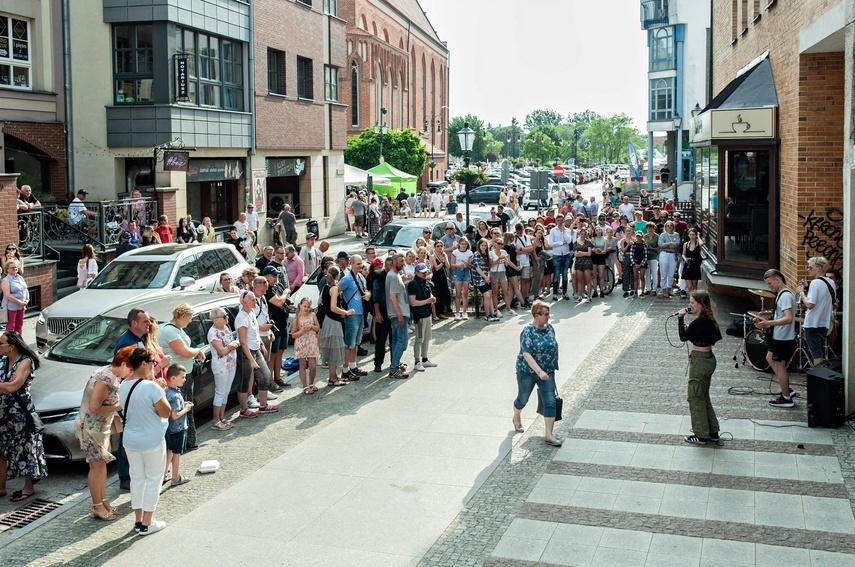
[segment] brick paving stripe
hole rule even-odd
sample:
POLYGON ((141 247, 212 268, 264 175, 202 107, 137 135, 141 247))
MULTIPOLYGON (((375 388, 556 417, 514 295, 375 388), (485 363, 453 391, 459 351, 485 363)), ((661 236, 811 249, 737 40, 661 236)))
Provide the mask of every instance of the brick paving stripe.
MULTIPOLYGON (((597 465, 559 461, 552 461, 547 466, 546 472, 550 474, 579 476, 608 479, 706 487, 776 493, 780 479, 773 479, 719 474, 682 471, 670 471, 658 469, 616 466, 612 465, 597 465)), ((845 486, 841 484, 793 480, 787 479, 788 493, 808 496, 847 499, 848 495, 845 486)))
MULTIPOLYGON (((518 517, 532 520, 647 532, 701 538, 735 541, 812 550, 851 554, 855 548, 855 535, 783 527, 666 516, 629 512, 614 513, 608 510, 527 502, 522 507, 518 517)), ((851 557, 855 565, 855 554, 851 557)))

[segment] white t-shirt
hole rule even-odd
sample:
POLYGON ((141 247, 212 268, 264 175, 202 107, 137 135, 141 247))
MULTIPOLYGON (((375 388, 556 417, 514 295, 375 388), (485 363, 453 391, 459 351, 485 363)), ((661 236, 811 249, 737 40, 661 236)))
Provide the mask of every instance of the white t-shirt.
POLYGON ((618 208, 620 215, 626 216, 631 222, 633 218, 634 210, 634 206, 630 203, 625 204, 621 204, 618 208))
POLYGON ((830 284, 832 290, 835 290, 835 283, 828 278, 825 277, 812 280, 809 284, 806 301, 815 305, 812 309, 807 310, 803 326, 806 328, 824 328, 828 329, 832 321, 834 309, 834 299, 827 285, 819 280, 824 280, 830 284))
POLYGON ((258 324, 256 317, 253 312, 246 312, 245 310, 241 309, 235 319, 235 325, 236 329, 240 329, 242 327, 246 327, 247 331, 245 343, 251 350, 259 350, 261 345, 258 324))
POLYGON ((520 267, 530 267, 531 263, 530 254, 518 252, 520 248, 526 248, 531 246, 531 238, 527 235, 523 234, 523 236, 515 235, 514 240, 514 245, 517 250, 517 260, 520 267))
POLYGON ((82 212, 86 210, 86 206, 83 201, 76 197, 68 206, 68 222, 73 226, 79 223, 85 216, 82 212))
POLYGON ((259 217, 258 213, 254 212, 251 213, 247 212, 246 215, 247 220, 246 222, 248 226, 249 231, 257 232, 259 224, 260 217, 259 217))
POLYGON ((773 319, 780 319, 784 317, 784 311, 789 308, 793 317, 793 321, 788 325, 773 326, 773 339, 781 341, 795 339, 795 295, 789 290, 783 290, 777 295, 773 319))
POLYGON ((243 238, 247 233, 248 230, 250 230, 247 222, 242 222, 238 220, 233 224, 238 234, 239 238, 243 238))
POLYGON ((463 264, 470 261, 474 255, 471 250, 462 251, 457 249, 451 252, 452 258, 453 256, 452 265, 463 264))
POLYGON ((153 406, 161 399, 165 397, 165 392, 156 382, 142 379, 124 380, 119 389, 120 404, 129 419, 124 423, 123 444, 125 448, 134 451, 143 452, 151 450, 164 442, 164 438, 168 425, 168 419, 160 417, 153 406), (129 394, 133 386, 138 383, 130 400, 130 405, 127 404, 129 394))
POLYGON ((436 211, 439 211, 441 207, 441 202, 442 196, 438 193, 432 193, 431 196, 431 200, 432 208, 433 206, 436 211))
POLYGON ((493 265, 490 269, 490 273, 501 273, 505 272, 505 263, 500 262, 500 258, 509 258, 508 254, 505 250, 501 250, 501 255, 498 255, 492 248, 489 253, 491 261, 493 265))

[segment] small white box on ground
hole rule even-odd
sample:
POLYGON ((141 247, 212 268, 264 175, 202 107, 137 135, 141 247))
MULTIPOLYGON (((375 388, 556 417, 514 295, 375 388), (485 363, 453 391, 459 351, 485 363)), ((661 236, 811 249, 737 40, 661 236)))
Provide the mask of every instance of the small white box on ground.
POLYGON ((207 460, 202 462, 197 472, 205 474, 212 473, 217 471, 219 467, 219 461, 215 460, 207 460))

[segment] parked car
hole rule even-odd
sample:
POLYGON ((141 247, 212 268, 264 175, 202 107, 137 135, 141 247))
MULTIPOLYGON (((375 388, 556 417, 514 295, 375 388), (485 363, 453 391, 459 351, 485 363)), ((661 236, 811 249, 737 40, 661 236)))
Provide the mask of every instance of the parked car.
POLYGON ((145 247, 126 252, 105 266, 87 287, 51 305, 40 313, 36 326, 37 346, 41 349, 47 347, 96 315, 133 299, 141 300, 154 296, 160 296, 193 291, 213 291, 218 284, 220 273, 227 271, 236 279, 249 265, 233 245, 222 243, 207 244, 166 244, 145 247))
MULTIPOLYGON (((486 184, 470 190, 469 195, 469 203, 499 203, 499 193, 505 188, 499 184, 486 184)), ((466 203, 466 193, 465 191, 457 196, 457 203, 466 203)))
MULTIPOLYGON (((550 208, 558 203, 558 199, 560 188, 562 185, 566 187, 568 191, 573 187, 573 183, 565 183, 561 185, 554 183, 549 183, 548 194, 546 201, 546 206, 550 208)), ((527 191, 522 200, 521 204, 523 209, 535 208, 536 209, 542 205, 541 200, 533 198, 531 191, 527 191)))
MULTIPOLYGON (((481 207, 474 207, 470 205, 470 211, 469 209, 470 218, 469 222, 477 227, 477 221, 482 220, 487 221, 491 216, 490 209, 496 207, 496 205, 481 207)), ((508 207, 504 210, 510 217, 509 223, 511 226, 520 220, 519 218, 515 211, 514 211, 508 207)), ((455 215, 448 215, 444 215, 441 219, 443 222, 443 230, 448 221, 456 221, 455 215)), ((465 219, 465 208, 461 208, 457 210, 464 215, 464 221, 465 219)), ((459 231, 456 231, 458 235, 460 235, 459 231)))
MULTIPOLYGON (((180 302, 186 302, 194 308, 195 313, 189 325, 184 329, 191 339, 193 347, 202 348, 207 356, 200 373, 195 379, 194 410, 198 411, 212 405, 214 389, 210 347, 207 343, 207 333, 211 325, 210 313, 216 307, 223 307, 228 314, 230 327, 234 330, 234 318, 239 309, 239 295, 223 293, 186 293, 166 300, 161 296, 127 302, 87 320, 50 348, 41 358, 41 366, 31 387, 35 408, 45 425, 44 436, 45 454, 49 458, 77 461, 85 458, 74 432, 74 424, 88 379, 96 369, 110 363, 117 340, 127 329, 127 315, 131 308, 139 307, 161 322, 170 321, 172 309, 180 302)), ((236 389, 236 380, 231 391, 236 389)))

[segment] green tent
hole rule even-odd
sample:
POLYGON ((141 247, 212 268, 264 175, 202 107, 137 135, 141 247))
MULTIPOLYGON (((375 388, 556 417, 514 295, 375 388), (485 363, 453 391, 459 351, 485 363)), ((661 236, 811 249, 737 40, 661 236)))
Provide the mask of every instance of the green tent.
POLYGON ((418 177, 396 169, 384 161, 378 165, 368 170, 370 173, 380 175, 391 180, 391 186, 374 184, 374 187, 380 195, 396 196, 402 187, 408 194, 415 194, 417 191, 417 185, 418 177))

